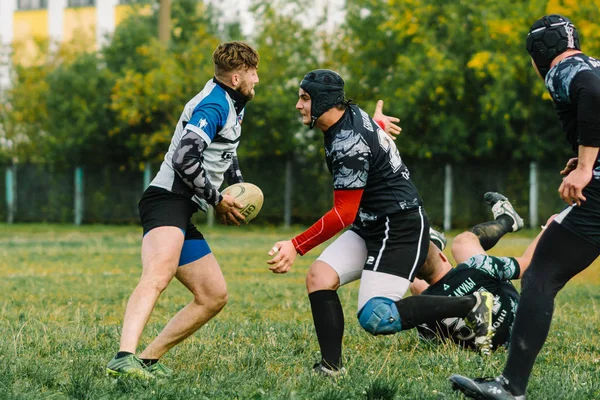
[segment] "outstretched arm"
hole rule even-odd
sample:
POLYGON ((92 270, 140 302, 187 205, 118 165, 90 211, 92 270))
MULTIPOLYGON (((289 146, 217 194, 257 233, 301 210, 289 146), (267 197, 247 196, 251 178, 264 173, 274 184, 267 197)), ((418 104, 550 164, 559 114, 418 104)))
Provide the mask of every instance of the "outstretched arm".
POLYGON ((396 140, 396 136, 400 134, 402 130, 400 126, 396 125, 400 120, 399 118, 395 117, 388 116, 383 113, 383 107, 384 103, 383 100, 378 100, 376 106, 375 111, 372 118, 393 140, 396 140))
POLYGON ((318 221, 305 231, 291 240, 278 242, 274 245, 272 249, 268 252, 269 256, 274 256, 271 260, 267 261, 270 270, 275 273, 286 273, 292 266, 297 254, 303 255, 315 247, 329 239, 353 222, 358 211, 363 191, 363 189, 357 190, 334 190, 334 207, 328 212, 318 221))

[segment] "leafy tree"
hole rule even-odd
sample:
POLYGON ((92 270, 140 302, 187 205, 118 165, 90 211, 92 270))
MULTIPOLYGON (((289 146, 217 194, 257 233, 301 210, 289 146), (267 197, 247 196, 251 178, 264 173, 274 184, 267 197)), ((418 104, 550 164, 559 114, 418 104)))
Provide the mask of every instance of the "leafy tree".
MULTIPOLYGON (((46 96, 48 92, 48 86, 46 80, 47 75, 55 68, 55 63, 43 54, 48 44, 37 41, 34 53, 38 56, 27 67, 17 63, 13 65, 14 69, 12 76, 13 80, 11 87, 3 91, 0 106, 0 129, 3 141, 0 151, 2 161, 14 160, 23 161, 30 161, 43 160, 45 152, 43 145, 43 138, 45 134, 43 130, 43 121, 47 120, 48 114, 46 103, 46 96)), ((13 58, 18 57, 18 53, 14 53, 13 58)), ((15 47, 19 47, 18 42, 15 47)))
POLYGON ((240 149, 240 154, 248 156, 279 155, 289 155, 296 151, 299 139, 303 139, 306 130, 301 124, 295 105, 297 101, 299 83, 306 72, 317 67, 317 56, 311 40, 313 34, 291 15, 279 13, 271 1, 256 2, 253 9, 254 17, 258 22, 255 43, 260 55, 259 75, 260 81, 256 88, 256 96, 247 106, 248 114, 244 121, 244 144, 240 149))
POLYGON ((151 40, 157 37, 157 16, 154 14, 148 15, 136 13, 132 13, 125 21, 117 26, 109 44, 103 48, 100 52, 108 68, 115 73, 119 73, 126 69, 133 69, 137 70, 142 67, 139 62, 136 51, 137 48, 149 44, 151 40))
POLYGON ((109 137, 108 133, 112 120, 108 106, 110 102, 110 95, 113 79, 111 73, 102 67, 96 53, 82 53, 71 63, 62 63, 46 77, 48 88, 46 103, 49 117, 43 122, 44 130, 47 134, 46 142, 48 161, 71 165, 102 165, 108 160, 118 163, 123 162, 123 149, 109 137))
MULTIPOLYGON (((162 44, 158 40, 147 35, 148 31, 142 29, 138 41, 127 42, 124 50, 119 40, 112 42, 105 54, 128 52, 130 62, 124 62, 115 81, 109 106, 115 114, 115 122, 110 131, 111 136, 120 138, 129 152, 129 162, 136 166, 148 160, 157 161, 162 159, 171 139, 174 129, 184 105, 198 92, 213 75, 212 54, 219 41, 212 33, 215 29, 208 24, 202 3, 185 0, 173 7, 173 38, 168 47, 162 44), (116 48, 112 50, 113 42, 116 48)), ((122 36, 127 38, 129 29, 126 25, 122 30, 122 36)), ((155 18, 149 18, 138 22, 143 24, 155 18)))
POLYGON ((429 159, 461 161, 479 158, 510 160, 546 159, 555 156, 564 157, 564 144, 557 140, 560 135, 552 107, 539 98, 547 98, 542 82, 536 78, 523 45, 527 31, 532 22, 545 13, 562 12, 572 17, 591 47, 585 47, 592 52, 599 32, 591 21, 597 20, 597 10, 593 12, 593 2, 521 1, 508 3, 485 0, 481 2, 417 0, 390 0, 384 3, 373 0, 361 0, 348 3, 348 14, 338 52, 351 72, 350 87, 373 101, 378 97, 386 99, 389 109, 403 117, 404 134, 399 141, 404 154, 429 159), (562 3, 568 3, 569 9, 559 8, 562 3))

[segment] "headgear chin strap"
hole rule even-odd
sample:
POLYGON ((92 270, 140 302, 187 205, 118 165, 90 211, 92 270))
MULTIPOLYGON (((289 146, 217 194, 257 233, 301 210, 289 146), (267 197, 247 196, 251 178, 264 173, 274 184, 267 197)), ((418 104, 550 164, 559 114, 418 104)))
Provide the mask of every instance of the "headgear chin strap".
POLYGON ((541 18, 533 24, 529 31, 526 41, 526 48, 533 60, 543 78, 545 78, 549 71, 551 62, 560 54, 570 49, 580 50, 580 43, 578 34, 576 29, 572 22, 567 18, 557 14, 552 14, 541 18))
POLYGON ((337 105, 344 103, 344 81, 341 76, 332 70, 322 69, 319 69, 308 72, 301 82, 300 87, 311 96, 311 122, 309 128, 313 128, 318 118, 327 111, 337 105))

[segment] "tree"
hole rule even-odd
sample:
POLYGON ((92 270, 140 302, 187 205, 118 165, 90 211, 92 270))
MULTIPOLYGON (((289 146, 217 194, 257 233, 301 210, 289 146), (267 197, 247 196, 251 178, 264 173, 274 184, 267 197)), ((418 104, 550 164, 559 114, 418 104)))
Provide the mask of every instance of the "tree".
POLYGON ((390 110, 403 117, 404 133, 399 141, 403 154, 424 159, 449 160, 456 161, 480 159, 521 160, 565 157, 565 146, 555 139, 561 136, 550 102, 539 101, 547 98, 542 82, 536 79, 524 46, 527 30, 535 20, 545 13, 566 11, 580 27, 592 53, 599 34, 592 21, 597 20, 598 14, 592 2, 522 1, 509 3, 486 0, 480 2, 419 0, 390 0, 386 2, 363 0, 349 3, 347 19, 340 36, 345 37, 337 52, 351 71, 348 87, 373 101, 378 97, 386 99, 390 110), (568 3, 568 9, 557 9, 561 3, 568 3))

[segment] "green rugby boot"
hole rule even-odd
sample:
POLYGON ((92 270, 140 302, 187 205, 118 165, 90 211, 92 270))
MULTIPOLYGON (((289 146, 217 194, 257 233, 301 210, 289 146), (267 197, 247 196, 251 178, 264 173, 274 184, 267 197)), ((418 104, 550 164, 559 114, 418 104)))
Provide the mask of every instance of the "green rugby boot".
POLYGON ((173 370, 169 368, 162 363, 161 362, 157 362, 149 366, 145 367, 145 370, 149 372, 155 376, 157 378, 168 378, 172 376, 173 376, 173 370))
POLYGON ((107 375, 115 377, 129 377, 147 380, 151 380, 155 378, 153 374, 147 371, 140 359, 132 353, 123 357, 117 359, 116 357, 109 362, 106 368, 107 375))
POLYGON ((491 354, 492 340, 495 332, 494 331, 492 323, 492 313, 494 298, 493 294, 486 292, 481 292, 477 291, 472 294, 476 299, 476 304, 464 319, 465 324, 475 332, 475 336, 474 340, 475 346, 482 355, 487 356, 491 354))

